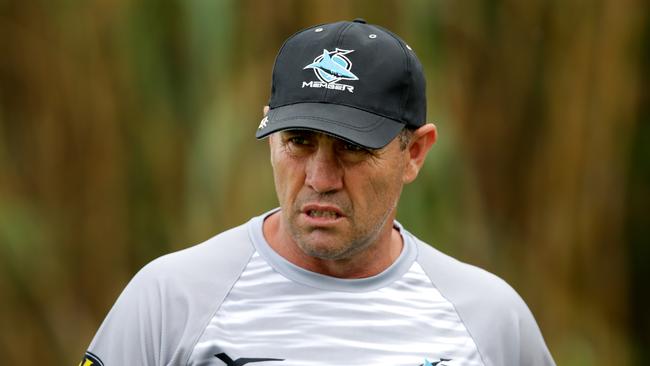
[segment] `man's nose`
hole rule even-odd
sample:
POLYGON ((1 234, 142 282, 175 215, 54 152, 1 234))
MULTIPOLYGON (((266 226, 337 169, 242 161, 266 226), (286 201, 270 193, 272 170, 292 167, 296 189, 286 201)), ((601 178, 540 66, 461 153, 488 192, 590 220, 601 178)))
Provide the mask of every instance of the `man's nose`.
POLYGON ((308 160, 306 170, 306 185, 318 193, 327 193, 341 189, 343 185, 343 169, 334 149, 330 146, 322 146, 321 144, 308 160))

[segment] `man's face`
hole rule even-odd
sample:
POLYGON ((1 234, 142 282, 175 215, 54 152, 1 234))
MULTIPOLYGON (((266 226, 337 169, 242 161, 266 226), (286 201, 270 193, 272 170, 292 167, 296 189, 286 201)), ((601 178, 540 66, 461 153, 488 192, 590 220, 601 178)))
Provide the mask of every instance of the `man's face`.
POLYGON ((277 194, 282 210, 281 224, 284 231, 308 255, 324 259, 341 259, 348 258, 374 243, 381 233, 391 230, 396 207, 404 182, 409 180, 405 173, 409 158, 408 150, 401 150, 397 138, 382 149, 370 151, 321 133, 301 130, 290 130, 276 133, 270 138, 271 157, 277 194))

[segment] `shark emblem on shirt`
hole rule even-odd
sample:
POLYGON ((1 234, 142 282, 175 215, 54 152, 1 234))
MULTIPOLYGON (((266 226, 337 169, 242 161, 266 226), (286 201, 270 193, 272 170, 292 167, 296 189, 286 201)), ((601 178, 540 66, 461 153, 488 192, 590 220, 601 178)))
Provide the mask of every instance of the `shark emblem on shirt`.
POLYGON ((438 361, 434 362, 429 362, 425 357, 425 362, 418 366, 437 366, 435 365, 441 366, 445 366, 441 363, 447 361, 451 361, 451 359, 448 359, 442 358, 438 361))

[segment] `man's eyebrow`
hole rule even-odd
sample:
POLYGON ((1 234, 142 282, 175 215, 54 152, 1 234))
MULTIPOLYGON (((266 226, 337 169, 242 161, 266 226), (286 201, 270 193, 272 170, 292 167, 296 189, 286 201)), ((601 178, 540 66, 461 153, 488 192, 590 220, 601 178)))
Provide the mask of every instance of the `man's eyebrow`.
POLYGON ((327 133, 305 129, 290 129, 286 130, 280 131, 284 135, 289 137, 293 136, 298 135, 310 138, 316 136, 321 135, 339 144, 350 144, 358 147, 368 152, 375 153, 384 149, 382 148, 369 148, 354 142, 335 136, 331 135, 327 133))
POLYGON ((297 134, 304 135, 316 135, 318 132, 305 129, 288 129, 290 130, 285 130, 281 131, 281 133, 291 135, 297 134))

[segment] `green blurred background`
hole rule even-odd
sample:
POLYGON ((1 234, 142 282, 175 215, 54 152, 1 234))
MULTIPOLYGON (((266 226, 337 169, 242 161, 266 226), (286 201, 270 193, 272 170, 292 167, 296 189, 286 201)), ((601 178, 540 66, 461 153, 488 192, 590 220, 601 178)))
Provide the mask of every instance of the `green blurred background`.
POLYGON ((399 33, 419 55, 428 76, 429 120, 437 124, 440 136, 418 180, 404 191, 398 218, 414 233, 447 253, 496 273, 511 283, 529 304, 559 365, 650 365, 650 300, 647 289, 650 227, 650 6, 642 0, 339 1, 113 0, 0 0, 0 363, 8 365, 75 365, 122 288, 140 267, 157 256, 198 243, 276 205, 266 143, 253 138, 270 90, 270 73, 276 52, 289 35, 312 24, 362 17, 399 33))

